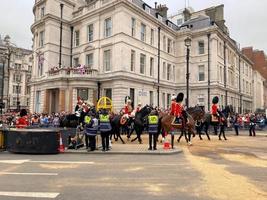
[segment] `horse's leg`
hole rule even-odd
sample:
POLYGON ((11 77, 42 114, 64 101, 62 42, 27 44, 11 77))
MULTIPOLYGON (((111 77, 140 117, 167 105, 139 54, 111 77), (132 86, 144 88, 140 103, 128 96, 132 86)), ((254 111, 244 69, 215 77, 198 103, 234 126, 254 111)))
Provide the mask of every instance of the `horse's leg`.
MULTIPOLYGON (((117 133, 117 138, 118 138, 121 140, 122 144, 126 144, 125 143, 121 136, 120 132, 117 133)), ((117 140, 118 140, 119 139, 117 139, 117 140)))
POLYGON ((142 144, 141 133, 142 135, 142 129, 140 129, 137 135, 139 143, 142 144))
POLYGON ((174 148, 174 131, 171 131, 171 144, 173 150, 174 148))
POLYGON ((184 133, 182 129, 181 128, 181 132, 179 138, 178 137, 177 141, 179 144, 180 140, 182 137, 184 133))
MULTIPOLYGON (((184 130, 184 134, 186 142, 189 143, 190 142, 191 134, 189 138, 188 139, 186 130, 184 130)), ((189 130, 188 132, 188 137, 189 135, 189 130)))

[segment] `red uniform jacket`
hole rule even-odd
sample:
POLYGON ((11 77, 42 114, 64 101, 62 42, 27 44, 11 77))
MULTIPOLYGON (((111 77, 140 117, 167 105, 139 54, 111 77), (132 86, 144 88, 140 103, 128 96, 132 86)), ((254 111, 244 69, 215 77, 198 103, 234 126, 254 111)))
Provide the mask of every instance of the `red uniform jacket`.
POLYGON ((182 112, 184 109, 183 105, 180 103, 176 103, 175 109, 175 113, 174 113, 176 117, 181 117, 182 113, 182 112))
POLYGON ((175 115, 176 102, 174 101, 172 101, 171 104, 171 110, 170 114, 173 115, 175 115))
POLYGON ((27 117, 20 117, 16 122, 16 128, 24 128, 28 126, 29 126, 29 121, 28 123, 27 117))
POLYGON ((213 104, 211 110, 211 114, 213 115, 217 115, 218 111, 218 107, 217 104, 213 104))
POLYGON ((130 110, 127 104, 124 108, 124 114, 126 114, 130 115, 132 111, 131 108, 130 110))

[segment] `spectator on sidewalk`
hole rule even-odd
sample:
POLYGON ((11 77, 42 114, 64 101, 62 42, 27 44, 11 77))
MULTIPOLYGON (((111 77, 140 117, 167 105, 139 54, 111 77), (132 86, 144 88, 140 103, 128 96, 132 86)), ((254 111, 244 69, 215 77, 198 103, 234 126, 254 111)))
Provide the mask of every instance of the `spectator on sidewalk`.
POLYGON ((239 126, 240 120, 239 122, 240 117, 239 119, 239 115, 237 112, 235 116, 234 115, 233 123, 236 135, 238 136, 239 134, 239 126))

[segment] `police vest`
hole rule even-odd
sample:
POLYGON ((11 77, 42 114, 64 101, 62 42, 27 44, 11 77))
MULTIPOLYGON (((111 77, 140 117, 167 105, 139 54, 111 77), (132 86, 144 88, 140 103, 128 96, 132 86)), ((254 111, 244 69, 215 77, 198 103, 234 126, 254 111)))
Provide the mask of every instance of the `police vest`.
POLYGON ((84 121, 85 124, 89 124, 91 121, 91 117, 89 116, 85 116, 84 121))
POLYGON ((150 125, 154 124, 158 124, 158 116, 154 115, 150 115, 152 116, 148 116, 148 121, 150 125))
POLYGON ((93 120, 93 124, 89 123, 92 121, 90 120, 91 121, 87 124, 85 126, 85 131, 86 135, 91 136, 95 136, 97 135, 98 127, 98 120, 96 119, 92 119, 93 120))
POLYGON ((158 121, 158 116, 154 115, 150 115, 152 116, 148 116, 148 132, 154 134, 158 133, 158 123, 159 119, 158 121))
POLYGON ((109 116, 110 115, 102 115, 101 113, 100 118, 100 131, 103 132, 107 132, 111 131, 112 128, 110 123, 109 116))

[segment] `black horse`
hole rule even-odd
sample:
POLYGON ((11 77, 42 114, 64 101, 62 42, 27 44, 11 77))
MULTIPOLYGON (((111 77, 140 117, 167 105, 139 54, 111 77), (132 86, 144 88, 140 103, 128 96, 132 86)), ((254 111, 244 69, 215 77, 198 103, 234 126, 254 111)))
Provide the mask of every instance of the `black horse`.
MULTIPOLYGON (((208 131, 210 126, 213 126, 215 134, 215 135, 219 135, 218 134, 219 123, 216 123, 212 122, 212 118, 210 113, 206 113, 202 121, 201 128, 202 126, 202 130, 204 127, 204 131, 207 136, 207 137, 210 141, 210 135, 209 137, 208 131)), ((233 112, 233 107, 231 105, 227 105, 219 114, 220 114, 220 117, 224 118, 225 121, 227 121, 228 116, 232 114, 233 112)))
POLYGON ((134 129, 136 133, 136 138, 132 139, 131 142, 133 142, 137 140, 138 138, 138 141, 141 145, 142 143, 141 135, 147 123, 147 118, 148 116, 151 112, 153 108, 151 106, 147 105, 140 110, 140 111, 135 114, 134 123, 134 129))
MULTIPOLYGON (((194 138, 195 136, 195 132, 194 134, 193 129, 195 129, 195 122, 196 120, 200 120, 203 119, 203 118, 205 114, 204 110, 200 107, 198 106, 194 106, 196 107, 189 107, 186 111, 188 118, 189 122, 191 117, 191 121, 192 119, 194 123, 193 124, 194 127, 193 127, 189 129, 188 128, 188 133, 186 133, 186 131, 181 131, 181 133, 177 141, 180 142, 181 139, 183 135, 184 135, 187 142, 191 142, 191 137, 192 133, 194 138), (188 137, 187 135, 188 134, 188 137)), ((172 147, 173 145, 174 135, 172 135, 172 147)))
POLYGON ((128 119, 124 125, 120 124, 122 123, 120 122, 123 115, 121 114, 112 114, 111 117, 112 135, 111 133, 110 138, 112 141, 112 137, 113 135, 116 142, 119 138, 124 145, 125 143, 121 136, 121 129, 123 128, 127 128, 128 124, 130 123, 130 119, 128 119))

